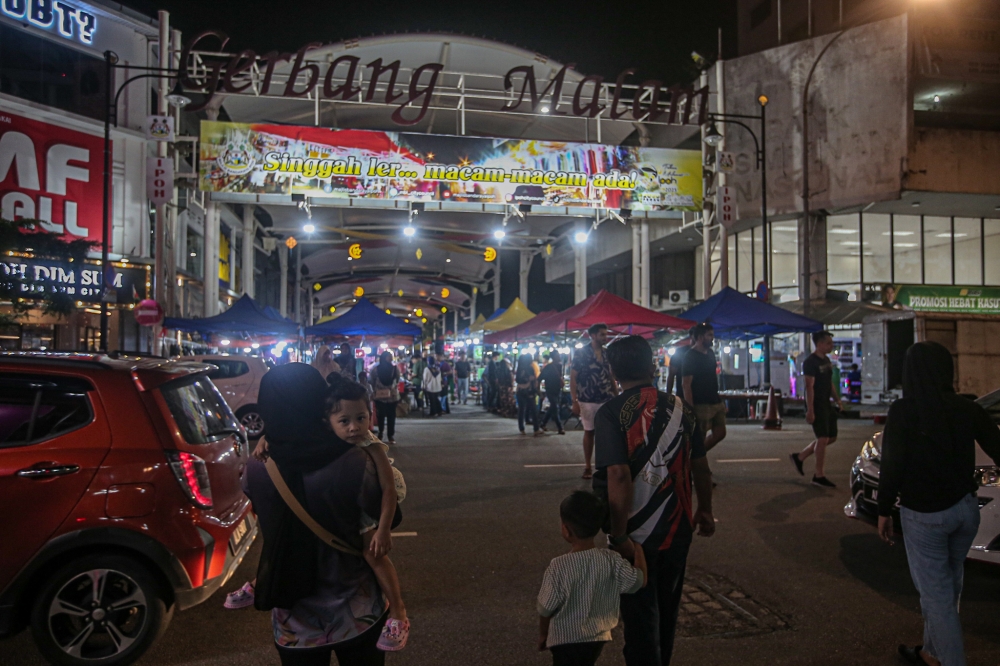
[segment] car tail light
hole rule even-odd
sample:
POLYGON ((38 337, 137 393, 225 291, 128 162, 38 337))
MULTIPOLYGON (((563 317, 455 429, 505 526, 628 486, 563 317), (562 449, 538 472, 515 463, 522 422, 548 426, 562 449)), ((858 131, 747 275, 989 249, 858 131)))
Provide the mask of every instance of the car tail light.
POLYGON ((198 456, 182 451, 165 451, 176 478, 187 496, 194 504, 202 508, 209 508, 213 506, 211 489, 206 462, 198 456))

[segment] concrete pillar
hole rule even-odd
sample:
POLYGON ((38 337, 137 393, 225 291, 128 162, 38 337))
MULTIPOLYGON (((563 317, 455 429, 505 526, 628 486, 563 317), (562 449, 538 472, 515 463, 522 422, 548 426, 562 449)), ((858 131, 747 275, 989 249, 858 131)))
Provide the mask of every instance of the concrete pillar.
POLYGON ((295 322, 301 325, 302 321, 301 317, 302 285, 301 274, 302 253, 301 244, 296 246, 295 250, 295 266, 293 284, 293 304, 294 318, 295 322))
POLYGON ((452 310, 453 314, 453 326, 454 336, 455 340, 458 340, 460 331, 459 326, 459 313, 457 307, 452 310))
POLYGON ((477 306, 478 286, 473 286, 472 290, 470 310, 469 319, 469 325, 470 329, 477 316, 476 308, 477 306))
POLYGON ((206 208, 204 224, 203 263, 203 271, 204 317, 210 317, 218 313, 219 290, 218 270, 219 260, 219 236, 220 208, 218 203, 209 199, 206 208))
POLYGON ((720 226, 719 236, 720 258, 720 289, 729 286, 729 254, 728 231, 724 226, 720 226))
POLYGON ((288 247, 282 242, 277 245, 280 270, 279 305, 280 313, 282 317, 287 317, 288 313, 287 301, 288 293, 288 247))
MULTIPOLYGON (((574 275, 574 303, 579 303, 587 298, 587 272, 586 243, 579 243, 574 241, 575 266, 574 275)), ((586 233, 588 228, 582 224, 577 227, 578 231, 586 233)))
POLYGON ((711 227, 706 224, 703 228, 703 245, 702 249, 703 253, 702 259, 703 275, 703 291, 705 300, 712 295, 712 274, 711 251, 711 238, 714 227, 711 227))
POLYGON ((230 226, 229 243, 229 255, 227 258, 229 265, 229 291, 236 291, 236 240, 238 233, 236 228, 230 226))
POLYGON ((811 235, 807 233, 805 221, 800 218, 798 222, 798 263, 799 271, 800 299, 804 297, 806 285, 810 285, 810 296, 812 300, 825 299, 827 287, 827 240, 826 217, 820 214, 812 214, 811 235), (810 257, 810 275, 805 275, 804 257, 807 251, 810 257))
POLYGON ((243 212, 243 235, 242 258, 242 293, 255 297, 254 279, 255 251, 254 247, 255 229, 254 206, 245 204, 243 212))
POLYGON ((640 288, 641 300, 640 304, 644 307, 649 308, 651 299, 650 288, 651 276, 650 255, 649 222, 643 219, 640 226, 641 261, 640 274, 640 288))
POLYGON ((527 250, 521 250, 519 254, 519 298, 526 306, 528 303, 528 280, 532 263, 534 256, 532 252, 527 250))
POLYGON ((632 234, 632 251, 631 255, 632 265, 632 303, 637 305, 641 304, 641 266, 642 262, 641 249, 641 231, 638 223, 634 220, 631 224, 632 234))
POLYGON ((501 298, 501 271, 500 273, 501 260, 498 252, 498 255, 495 261, 493 282, 494 296, 494 310, 498 310, 500 308, 501 298))

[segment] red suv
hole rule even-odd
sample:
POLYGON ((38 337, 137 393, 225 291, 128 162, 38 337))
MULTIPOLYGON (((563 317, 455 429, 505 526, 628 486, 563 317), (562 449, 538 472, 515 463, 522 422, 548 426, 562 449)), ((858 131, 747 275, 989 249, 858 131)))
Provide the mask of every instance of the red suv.
POLYGON ((248 458, 246 434, 207 375, 214 366, 173 361, 74 354, 0 354, 0 596, 0 635, 8 635, 30 625, 36 644, 48 661, 70 665, 120 665, 137 660, 165 630, 175 608, 185 609, 206 600, 229 579, 249 549, 258 528, 240 484, 248 458))

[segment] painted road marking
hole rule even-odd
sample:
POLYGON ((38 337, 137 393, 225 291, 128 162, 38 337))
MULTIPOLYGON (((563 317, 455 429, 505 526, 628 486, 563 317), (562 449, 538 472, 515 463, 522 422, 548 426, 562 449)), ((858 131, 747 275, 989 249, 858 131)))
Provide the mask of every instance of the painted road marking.
POLYGON ((396 537, 414 537, 418 536, 418 532, 391 532, 391 536, 396 537))
POLYGON ((748 458, 746 459, 718 459, 714 462, 723 463, 746 463, 769 462, 779 462, 783 459, 777 458, 748 458))
POLYGON ((527 468, 543 468, 566 467, 583 467, 587 466, 583 463, 564 463, 562 464, 525 464, 524 467, 527 468))

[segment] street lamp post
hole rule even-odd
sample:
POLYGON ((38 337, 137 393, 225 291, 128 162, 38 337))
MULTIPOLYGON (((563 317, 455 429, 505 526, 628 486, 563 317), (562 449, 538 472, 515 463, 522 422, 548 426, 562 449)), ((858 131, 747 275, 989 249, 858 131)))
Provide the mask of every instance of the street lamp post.
MULTIPOLYGON (((105 77, 106 99, 104 124, 103 169, 103 197, 101 265, 102 281, 100 327, 100 351, 108 352, 108 336, 109 312, 107 294, 113 284, 109 283, 107 269, 109 261, 111 226, 111 215, 110 208, 112 157, 110 137, 112 122, 116 128, 118 124, 117 109, 120 95, 129 84, 142 78, 160 78, 169 74, 175 74, 178 70, 166 68, 133 66, 118 66, 119 57, 112 51, 108 50, 104 52, 105 60, 105 77), (152 72, 137 75, 126 80, 115 91, 114 84, 114 70, 119 67, 141 71, 152 72)), ((175 106, 182 107, 190 101, 177 87, 168 97, 175 106)), ((164 259, 158 255, 154 260, 159 263, 164 259)))
MULTIPOLYGON (((744 128, 754 140, 755 148, 756 167, 761 173, 762 259, 762 276, 769 295, 770 289, 769 233, 768 220, 767 197, 766 113, 766 106, 769 100, 765 95, 760 95, 757 100, 760 106, 760 115, 720 113, 707 113, 708 122, 713 123, 705 137, 705 142, 714 147, 721 141, 722 137, 714 127, 714 122, 719 122, 738 125, 744 128), (760 140, 750 126, 743 120, 757 121, 760 125, 760 140)), ((769 386, 771 381, 770 356, 771 336, 765 336, 763 355, 764 371, 763 382, 769 386)), ((708 242, 707 234, 704 242, 708 242)))

